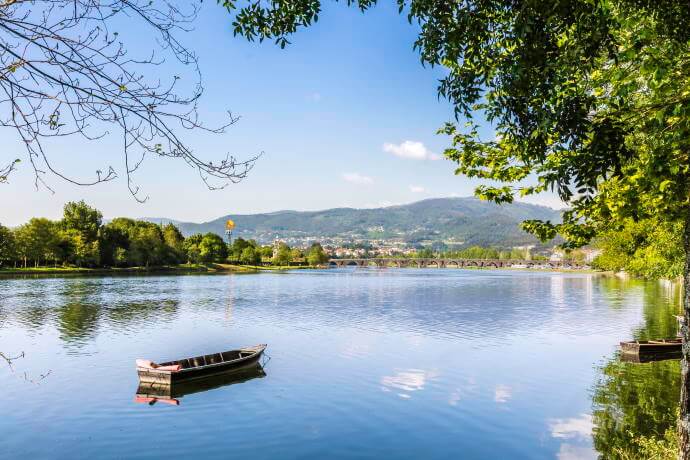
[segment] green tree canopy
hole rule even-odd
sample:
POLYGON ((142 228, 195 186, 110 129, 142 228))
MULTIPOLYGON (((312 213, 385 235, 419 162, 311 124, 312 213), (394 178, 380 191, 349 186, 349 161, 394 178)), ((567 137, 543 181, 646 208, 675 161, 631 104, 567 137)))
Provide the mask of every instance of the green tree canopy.
POLYGON ((614 271, 619 271, 623 270, 633 275, 654 279, 659 278, 665 278, 672 279, 681 276, 683 272, 683 245, 682 238, 683 226, 681 221, 672 222, 649 218, 636 221, 627 218, 623 228, 604 231, 596 241, 596 246, 602 250, 602 254, 595 259, 594 266, 600 269, 614 271))
POLYGON ((313 243, 309 249, 307 255, 307 260, 310 266, 315 266, 323 264, 327 262, 329 258, 320 243, 313 243))
POLYGON ((221 237, 214 233, 209 232, 209 233, 204 234, 199 244, 199 249, 200 259, 204 262, 224 262, 228 255, 227 246, 221 237))
POLYGON ((248 246, 243 249, 239 259, 241 263, 249 265, 258 265, 261 261, 261 256, 260 252, 256 247, 252 246, 248 246))
POLYGON ((98 231, 102 224, 102 215, 100 211, 88 205, 83 200, 78 202, 68 202, 64 207, 62 224, 65 230, 72 230, 78 232, 85 241, 90 242, 96 241, 98 235, 98 231))
POLYGON ((280 242, 277 249, 273 255, 273 264, 277 266, 285 266, 289 265, 292 260, 292 253, 290 247, 285 243, 280 242))
POLYGON ((32 218, 29 222, 19 227, 15 232, 16 246, 19 257, 23 258, 26 266, 27 260, 33 261, 36 266, 49 260, 56 262, 60 257, 60 239, 59 228, 56 223, 45 218, 32 218))

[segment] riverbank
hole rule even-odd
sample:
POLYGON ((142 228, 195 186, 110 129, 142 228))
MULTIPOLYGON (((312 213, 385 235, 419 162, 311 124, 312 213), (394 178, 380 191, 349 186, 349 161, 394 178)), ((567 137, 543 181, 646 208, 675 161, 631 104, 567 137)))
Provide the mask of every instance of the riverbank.
MULTIPOLYGON (((180 265, 145 267, 128 267, 120 268, 116 267, 104 268, 69 267, 44 267, 6 268, 0 269, 0 276, 5 277, 33 275, 89 275, 164 274, 209 274, 232 273, 246 273, 266 271, 307 270, 333 268, 324 265, 315 267, 302 265, 297 266, 247 265, 223 264, 182 264, 180 265)), ((496 267, 480 267, 471 266, 459 268, 466 270, 475 270, 479 271, 488 270, 523 271, 546 272, 546 271, 571 272, 608 275, 613 276, 613 272, 605 272, 593 269, 566 269, 562 268, 550 269, 538 268, 496 267)), ((400 269, 417 269, 417 267, 403 267, 400 269)), ((457 270, 458 268, 452 267, 445 270, 457 270)), ((384 269, 398 267, 385 267, 384 269)))
POLYGON ((284 270, 307 269, 314 268, 307 266, 258 266, 223 264, 182 264, 178 265, 149 267, 116 267, 102 268, 68 267, 61 266, 53 267, 0 268, 0 276, 47 275, 102 275, 125 274, 193 274, 237 272, 278 271, 284 270))

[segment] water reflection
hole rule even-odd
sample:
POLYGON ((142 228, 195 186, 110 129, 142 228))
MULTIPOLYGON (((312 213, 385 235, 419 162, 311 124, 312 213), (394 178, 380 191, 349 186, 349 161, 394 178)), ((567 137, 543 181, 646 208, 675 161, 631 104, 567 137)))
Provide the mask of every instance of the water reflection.
POLYGON ((502 404, 507 402, 511 399, 512 395, 512 387, 502 384, 496 386, 494 393, 494 401, 497 403, 502 404))
POLYGON ((398 396, 404 399, 411 399, 411 393, 423 390, 426 384, 438 376, 438 370, 427 371, 416 369, 411 369, 398 372, 391 376, 386 376, 382 377, 380 382, 382 386, 382 390, 386 392, 392 391, 396 391, 398 396))
POLYGON ((232 385, 243 383, 258 378, 262 378, 266 377, 266 373, 262 365, 257 363, 242 369, 233 370, 226 373, 194 381, 175 383, 171 385, 156 383, 148 383, 140 382, 136 392, 135 402, 142 403, 146 403, 150 405, 160 402, 176 405, 180 404, 179 399, 187 395, 204 392, 232 385))
POLYGON ((85 303, 70 303, 57 309, 58 323, 57 327, 60 333, 60 338, 69 345, 74 345, 79 346, 87 343, 94 338, 97 332, 101 312, 101 308, 97 305, 85 303))
MULTIPOLYGON (((604 458, 620 458, 623 452, 635 453, 636 445, 631 441, 640 436, 662 436, 665 431, 676 424, 680 387, 680 363, 678 359, 660 361, 641 359, 622 358, 615 354, 601 369, 593 396, 594 445, 604 458)), ((631 338, 637 341, 676 336, 678 326, 674 316, 679 313, 681 302, 679 289, 666 283, 648 283, 643 288, 643 320, 639 326, 633 329, 631 338)), ((620 281, 609 285, 617 289, 622 285, 632 282, 620 281)), ((677 354, 671 358, 680 358, 677 354)))
POLYGON ((554 438, 567 439, 577 438, 584 439, 589 438, 592 433, 593 425, 592 416, 588 414, 581 414, 580 416, 566 419, 555 419, 551 420, 550 425, 551 436, 554 438))

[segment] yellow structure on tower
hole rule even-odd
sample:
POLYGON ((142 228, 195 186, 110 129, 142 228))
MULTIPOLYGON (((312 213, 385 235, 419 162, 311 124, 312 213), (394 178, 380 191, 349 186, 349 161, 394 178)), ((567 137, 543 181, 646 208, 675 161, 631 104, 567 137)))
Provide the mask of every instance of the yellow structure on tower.
POLYGON ((229 219, 226 222, 226 228, 225 233, 227 237, 229 243, 231 242, 231 238, 232 232, 235 227, 235 224, 233 220, 229 219))

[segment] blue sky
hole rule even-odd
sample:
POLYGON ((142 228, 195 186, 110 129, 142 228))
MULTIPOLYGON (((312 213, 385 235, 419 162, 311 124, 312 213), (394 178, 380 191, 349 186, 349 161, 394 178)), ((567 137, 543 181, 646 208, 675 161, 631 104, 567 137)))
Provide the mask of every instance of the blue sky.
MULTIPOLYGON (((204 76, 205 93, 201 102, 202 116, 211 123, 221 121, 227 109, 243 118, 223 136, 188 136, 190 146, 202 157, 213 159, 228 152, 241 158, 265 152, 248 179, 219 191, 209 191, 194 171, 176 160, 149 158, 136 175, 137 183, 150 200, 140 205, 129 195, 123 174, 113 182, 86 188, 69 184, 48 175, 47 179, 55 193, 33 187, 34 175, 25 160, 8 184, 0 186, 3 207, 0 223, 16 226, 32 216, 59 217, 65 201, 83 199, 100 209, 107 218, 153 216, 200 222, 228 214, 241 214, 289 209, 310 210, 342 206, 373 207, 410 202, 430 197, 471 195, 476 182, 453 175, 454 165, 439 156, 448 142, 434 131, 453 117, 449 102, 437 99, 436 87, 444 69, 423 67, 412 47, 417 29, 408 23, 393 4, 381 4, 366 14, 328 1, 318 23, 294 36, 291 45, 283 50, 271 43, 250 43, 231 35, 231 18, 213 2, 205 3, 195 29, 180 38, 199 55, 204 76)), ((51 149, 52 161, 64 170, 87 176, 111 163, 120 174, 123 168, 117 135, 110 139, 90 144, 74 138, 51 149)), ((0 161, 25 154, 13 131, 0 131, 0 161)), ((548 195, 530 200, 538 203, 557 207, 559 201, 548 195)), ((146 55, 150 48, 138 44, 133 51, 146 55)))

